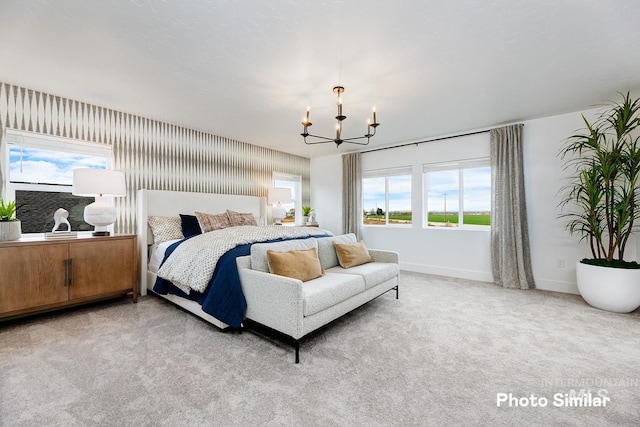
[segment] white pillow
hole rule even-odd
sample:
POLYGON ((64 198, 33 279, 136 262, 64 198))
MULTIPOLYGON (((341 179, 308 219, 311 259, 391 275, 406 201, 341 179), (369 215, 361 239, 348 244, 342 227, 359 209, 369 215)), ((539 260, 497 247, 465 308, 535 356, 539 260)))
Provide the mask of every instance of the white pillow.
POLYGON ((163 242, 179 239, 184 239, 184 236, 182 232, 181 219, 179 216, 172 217, 158 216, 150 216, 148 219, 148 225, 151 229, 153 237, 152 251, 156 249, 157 245, 163 242))
POLYGON ((266 243, 256 243, 251 246, 251 269, 269 273, 270 271, 266 253, 268 249, 277 252, 286 252, 294 250, 305 250, 319 247, 316 238, 309 238, 307 239, 297 239, 278 242, 266 243))

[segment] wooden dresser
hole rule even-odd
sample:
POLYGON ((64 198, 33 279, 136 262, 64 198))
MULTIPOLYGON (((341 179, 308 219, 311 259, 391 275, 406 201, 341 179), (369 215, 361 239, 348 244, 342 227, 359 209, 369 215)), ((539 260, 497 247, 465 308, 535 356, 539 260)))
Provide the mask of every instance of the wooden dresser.
POLYGON ((76 238, 47 240, 43 237, 24 237, 17 241, 0 242, 0 319, 8 318, 107 298, 132 292, 133 302, 137 302, 137 235, 122 234, 105 237, 95 237, 89 235, 80 235, 76 238))

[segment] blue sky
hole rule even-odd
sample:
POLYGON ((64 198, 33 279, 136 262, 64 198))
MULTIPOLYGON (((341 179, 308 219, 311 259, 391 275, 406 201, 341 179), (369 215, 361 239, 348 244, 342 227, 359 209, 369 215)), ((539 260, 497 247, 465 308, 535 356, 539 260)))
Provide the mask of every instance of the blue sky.
MULTIPOLYGON (((433 211, 444 211, 444 197, 446 193, 447 205, 447 211, 458 211, 458 169, 450 171, 440 171, 428 173, 428 183, 429 193, 427 198, 428 210, 433 211)), ((491 198, 490 177, 490 167, 474 168, 464 169, 464 203, 465 211, 489 211, 491 198)), ((390 187, 389 206, 390 211, 411 211, 411 175, 405 176, 393 176, 388 178, 390 187)), ((384 177, 363 179, 363 208, 368 212, 377 207, 385 209, 385 192, 384 177)))
POLYGON ((106 169, 106 159, 101 157, 79 154, 15 146, 10 146, 10 177, 11 181, 35 183, 58 184, 72 185, 73 169, 84 167, 102 169, 106 169), (20 160, 22 153, 22 162, 20 160))
MULTIPOLYGON (((390 194, 389 195, 389 207, 392 211, 396 210, 411 211, 411 175, 405 176, 395 176, 389 177, 390 194)), ((363 208, 368 212, 379 207, 385 211, 385 177, 379 177, 377 178, 369 178, 363 180, 363 208)))

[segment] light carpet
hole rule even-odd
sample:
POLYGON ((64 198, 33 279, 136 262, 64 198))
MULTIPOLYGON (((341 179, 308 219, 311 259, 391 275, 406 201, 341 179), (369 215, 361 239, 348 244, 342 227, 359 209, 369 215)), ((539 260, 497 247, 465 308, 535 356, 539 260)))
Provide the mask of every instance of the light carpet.
POLYGON ((158 297, 146 296, 134 305, 129 298, 0 323, 0 426, 146 426, 150 425, 269 426, 553 426, 640 426, 640 312, 616 315, 589 307, 579 296, 532 290, 505 290, 491 284, 413 273, 401 272, 399 301, 392 291, 344 317, 302 343, 300 364, 295 364, 291 346, 250 333, 225 333, 158 297), (605 407, 555 406, 554 394, 582 396, 588 391, 610 399, 605 407), (512 393, 519 406, 496 403, 500 393, 512 393), (548 399, 547 406, 520 406, 533 400, 548 399))

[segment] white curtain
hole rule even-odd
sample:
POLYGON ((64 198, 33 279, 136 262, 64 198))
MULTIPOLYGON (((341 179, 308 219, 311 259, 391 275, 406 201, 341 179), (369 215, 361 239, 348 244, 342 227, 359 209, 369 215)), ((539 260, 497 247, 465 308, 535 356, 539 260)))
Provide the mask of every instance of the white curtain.
POLYGON ((522 123, 491 130, 490 135, 490 151, 492 174, 491 238, 491 259, 494 282, 506 288, 515 288, 526 289, 535 288, 531 265, 523 169, 523 156, 522 123))
POLYGON ((359 152, 347 153, 342 156, 343 168, 342 182, 343 212, 342 219, 344 233, 354 233, 359 240, 361 237, 362 211, 361 183, 362 179, 361 166, 361 157, 359 152))

